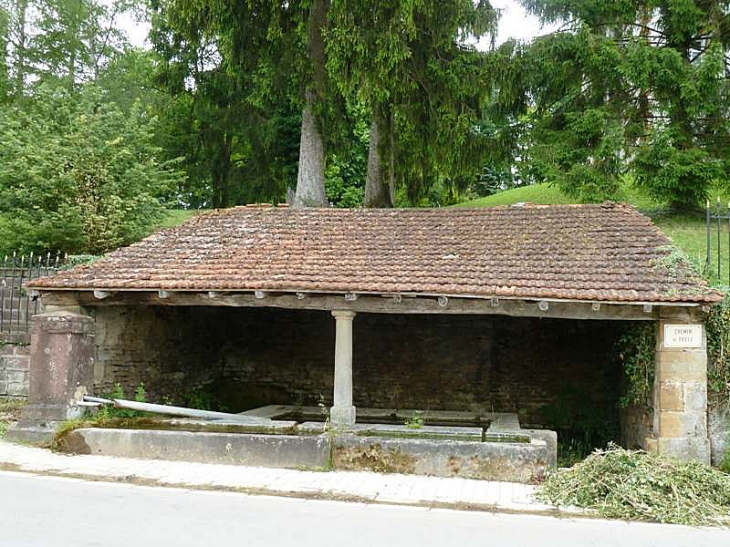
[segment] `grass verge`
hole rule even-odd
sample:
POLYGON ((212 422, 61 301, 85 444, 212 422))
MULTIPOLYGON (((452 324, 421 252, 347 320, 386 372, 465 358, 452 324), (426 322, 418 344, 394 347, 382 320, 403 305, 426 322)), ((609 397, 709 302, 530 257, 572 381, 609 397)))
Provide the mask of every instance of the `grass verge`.
POLYGON ((8 429, 20 419, 20 413, 22 408, 27 403, 23 400, 5 399, 7 400, 0 400, 0 438, 4 437, 8 429))

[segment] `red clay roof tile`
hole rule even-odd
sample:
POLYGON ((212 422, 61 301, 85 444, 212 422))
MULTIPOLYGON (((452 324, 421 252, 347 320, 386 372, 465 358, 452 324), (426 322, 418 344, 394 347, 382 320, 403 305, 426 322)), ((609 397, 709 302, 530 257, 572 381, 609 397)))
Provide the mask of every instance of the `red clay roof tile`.
POLYGON ((722 297, 672 256, 669 240, 645 217, 630 206, 612 203, 597 205, 514 206, 472 209, 302 209, 243 207, 204 213, 177 227, 163 230, 133 245, 118 250, 93 264, 80 266, 28 284, 43 291, 60 289, 242 291, 258 290, 289 291, 444 294, 458 296, 540 298, 609 301, 657 302, 714 302, 722 297))

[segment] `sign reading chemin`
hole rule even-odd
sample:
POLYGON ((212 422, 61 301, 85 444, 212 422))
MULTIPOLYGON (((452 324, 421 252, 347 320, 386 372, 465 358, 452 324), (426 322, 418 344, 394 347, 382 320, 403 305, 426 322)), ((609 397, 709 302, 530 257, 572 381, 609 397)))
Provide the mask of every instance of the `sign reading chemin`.
POLYGON ((673 348, 702 348, 702 325, 696 324, 664 324, 664 347, 673 348))

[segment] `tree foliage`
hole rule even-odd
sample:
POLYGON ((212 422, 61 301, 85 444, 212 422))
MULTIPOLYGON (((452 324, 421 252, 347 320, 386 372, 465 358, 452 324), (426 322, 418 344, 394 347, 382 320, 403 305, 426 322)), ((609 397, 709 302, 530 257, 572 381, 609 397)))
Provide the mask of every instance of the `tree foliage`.
POLYGON ((530 119, 531 153, 539 169, 536 178, 556 182, 573 197, 593 201, 615 196, 622 178, 629 177, 656 198, 673 206, 687 207, 700 204, 713 184, 726 184, 729 175, 728 60, 730 41, 730 6, 721 0, 651 0, 611 2, 600 0, 523 0, 524 6, 547 22, 563 24, 560 30, 534 41, 522 53, 521 86, 533 101, 530 119))
POLYGON ((487 69, 486 56, 466 43, 496 30, 497 14, 488 1, 454 0, 439 3, 401 0, 380 3, 376 6, 354 0, 332 0, 331 22, 327 38, 328 66, 333 79, 345 96, 354 96, 370 108, 379 139, 379 161, 385 172, 374 179, 386 185, 385 177, 393 177, 393 183, 404 188, 411 202, 417 202, 427 194, 430 187, 443 180, 457 181, 462 177, 475 178, 481 167, 481 155, 488 140, 476 129, 481 113, 480 102, 492 76, 487 69))
POLYGON ((224 207, 254 201, 282 201, 295 178, 300 103, 293 102, 291 95, 295 81, 287 79, 281 66, 274 63, 273 58, 282 63, 292 59, 290 35, 295 29, 291 21, 282 21, 281 14, 265 3, 232 3, 202 0, 177 0, 154 3, 151 40, 162 62, 156 77, 157 83, 171 95, 172 102, 165 116, 164 144, 170 156, 185 156, 189 184, 180 189, 180 203, 194 207, 224 207))
POLYGON ((130 243, 147 234, 150 225, 164 213, 164 203, 161 199, 181 177, 172 164, 157 162, 159 150, 154 144, 155 120, 136 104, 126 113, 116 105, 105 101, 103 90, 88 85, 74 101, 69 100, 68 93, 60 88, 40 88, 31 107, 13 106, 0 110, 0 212, 0 221, 5 229, 2 242, 5 251, 12 249, 43 251, 50 249, 75 253, 99 254, 120 245, 130 243))
POLYGON ((552 181, 576 200, 597 201, 617 196, 628 180, 667 205, 687 207, 700 203, 713 186, 727 184, 730 167, 729 82, 730 5, 722 0, 521 0, 530 11, 559 29, 528 43, 512 41, 478 50, 473 43, 496 34, 498 13, 487 0, 388 0, 376 3, 351 0, 244 1, 204 0, 0 0, 0 157, 0 222, 5 239, 1 243, 41 250, 100 251, 148 232, 162 203, 183 208, 226 207, 244 203, 293 201, 307 202, 303 187, 314 188, 333 206, 449 205, 462 199, 532 182, 552 181), (131 12, 151 23, 151 51, 131 48, 118 21, 131 12))

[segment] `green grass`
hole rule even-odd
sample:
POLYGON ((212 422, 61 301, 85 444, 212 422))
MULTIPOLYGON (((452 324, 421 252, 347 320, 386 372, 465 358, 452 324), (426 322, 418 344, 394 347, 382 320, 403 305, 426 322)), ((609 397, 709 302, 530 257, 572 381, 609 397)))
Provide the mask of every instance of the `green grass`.
POLYGON ((24 400, 0 399, 0 439, 3 438, 9 427, 11 425, 18 421, 20 417, 20 411, 26 403, 24 400))
POLYGON ((193 217, 201 211, 197 210, 188 210, 168 209, 165 217, 158 224, 155 229, 174 227, 179 225, 193 217))
POLYGON ((545 184, 537 184, 518 188, 497 193, 489 196, 458 204, 457 207, 489 207, 501 205, 511 205, 516 203, 525 202, 540 204, 568 204, 574 201, 566 196, 556 187, 545 184))
MULTIPOLYGON (((500 205, 510 205, 521 202, 525 202, 537 204, 568 204, 576 202, 564 194, 555 186, 543 183, 500 192, 492 195, 456 205, 462 207, 488 207, 500 205)), ((653 199, 631 185, 627 184, 620 191, 617 201, 630 203, 642 211, 655 211, 661 209, 661 205, 653 199)))
MULTIPOLYGON (((706 254, 706 227, 704 214, 701 210, 694 213, 678 213, 666 210, 659 203, 636 188, 628 184, 622 188, 619 200, 631 204, 644 213, 649 215, 666 236, 694 262, 700 271, 704 268, 706 254)), ((486 197, 459 204, 458 207, 488 207, 526 202, 538 204, 567 204, 575 202, 560 191, 557 187, 546 184, 540 184, 505 191, 486 197)), ((717 278, 716 245, 716 227, 713 223, 713 263, 710 271, 704 273, 711 283, 727 285, 730 268, 727 227, 723 224, 721 274, 720 279, 717 278)), ((728 203, 728 196, 720 194, 722 204, 728 203)))

